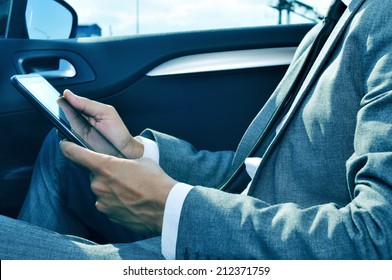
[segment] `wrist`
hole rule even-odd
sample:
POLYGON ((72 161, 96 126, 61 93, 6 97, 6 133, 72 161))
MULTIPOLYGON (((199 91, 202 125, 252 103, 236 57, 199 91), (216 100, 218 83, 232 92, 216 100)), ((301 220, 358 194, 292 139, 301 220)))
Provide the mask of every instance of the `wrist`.
POLYGON ((143 157, 144 151, 144 145, 142 140, 140 136, 136 136, 138 137, 131 137, 131 138, 127 145, 124 149, 124 154, 130 159, 138 159, 142 157, 143 157))

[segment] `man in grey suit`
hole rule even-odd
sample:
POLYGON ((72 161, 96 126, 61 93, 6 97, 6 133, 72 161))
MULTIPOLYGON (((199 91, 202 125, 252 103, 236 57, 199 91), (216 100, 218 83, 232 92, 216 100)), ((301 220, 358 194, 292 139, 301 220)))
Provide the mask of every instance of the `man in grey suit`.
POLYGON ((59 151, 57 137, 50 135, 38 160, 29 196, 19 218, 40 227, 2 217, 0 227, 0 258, 71 258, 200 259, 392 259, 392 26, 392 2, 377 0, 343 1, 348 6, 314 63, 290 107, 272 130, 271 141, 262 141, 254 158, 250 152, 255 146, 277 109, 288 94, 321 26, 316 26, 303 40, 287 73, 267 103, 249 127, 236 152, 217 152, 197 151, 188 143, 155 131, 147 130, 140 137, 132 138, 113 108, 79 97, 67 91, 64 98, 94 119, 97 125, 131 160, 119 159, 89 151, 66 141, 61 142, 59 151), (244 162, 251 179, 249 184, 241 181, 244 192, 238 195, 218 190, 244 162), (88 240, 93 234, 108 245, 100 245, 88 240), (56 235, 53 231, 74 236, 56 235), (14 236, 16 231, 20 232, 17 241, 14 236))

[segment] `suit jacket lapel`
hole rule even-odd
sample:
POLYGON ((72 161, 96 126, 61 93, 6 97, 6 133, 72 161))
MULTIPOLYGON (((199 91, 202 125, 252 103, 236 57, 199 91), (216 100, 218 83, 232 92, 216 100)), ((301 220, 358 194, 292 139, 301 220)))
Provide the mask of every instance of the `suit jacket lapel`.
MULTIPOLYGON (((308 74, 296 97, 292 107, 289 111, 286 119, 283 125, 283 129, 280 130, 279 134, 283 133, 285 127, 298 109, 302 102, 304 98, 307 94, 315 82, 318 78, 325 65, 333 53, 334 49, 340 41, 345 32, 348 25, 358 9, 365 0, 353 0, 344 13, 329 37, 316 60, 315 61, 308 74)), ((279 137, 274 138, 279 140, 279 137)))
MULTIPOLYGON (((288 73, 279 85, 271 97, 251 124, 240 143, 235 157, 233 163, 233 172, 243 162, 256 142, 259 136, 264 130, 280 103, 289 92, 293 83, 301 68, 308 52, 306 51, 291 65, 287 73, 288 73)), ((353 0, 337 24, 324 46, 314 64, 310 70, 297 96, 294 104, 289 111, 285 124, 287 124, 294 114, 318 77, 320 72, 332 53, 344 33, 346 28, 358 9, 367 0, 353 0)), ((270 149, 267 149, 266 154, 268 154, 270 149)), ((284 126, 280 133, 284 132, 284 126)), ((278 139, 279 137, 274 138, 278 139)))
POLYGON ((289 111, 285 120, 282 128, 274 139, 269 147, 266 151, 260 165, 255 177, 249 193, 251 193, 256 184, 254 183, 256 182, 262 166, 264 165, 268 156, 271 152, 273 148, 280 138, 279 136, 283 133, 290 120, 293 116, 300 106, 302 101, 310 90, 314 83, 318 78, 320 73, 323 69, 328 60, 331 56, 335 48, 344 34, 348 25, 360 7, 366 0, 353 0, 337 24, 335 28, 326 42, 324 46, 314 64, 310 70, 303 84, 296 97, 292 106, 289 111))
MULTIPOLYGON (((289 92, 293 83, 294 83, 298 74, 302 68, 307 55, 307 51, 299 55, 301 56, 293 60, 285 76, 269 99, 249 126, 238 146, 233 163, 233 172, 248 156, 252 148, 258 141, 259 136, 262 135, 269 122, 272 118, 278 106, 289 92)), ((311 30, 316 36, 319 30, 311 30)), ((304 45, 304 49, 308 48, 304 45)), ((318 29, 321 29, 320 24, 318 29)))

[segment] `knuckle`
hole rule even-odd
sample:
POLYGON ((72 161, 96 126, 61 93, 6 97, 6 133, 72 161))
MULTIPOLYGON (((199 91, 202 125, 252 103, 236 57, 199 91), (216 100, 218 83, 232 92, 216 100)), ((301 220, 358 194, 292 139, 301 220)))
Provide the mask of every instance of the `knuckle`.
POLYGON ((105 107, 105 111, 108 112, 112 113, 116 112, 116 108, 115 110, 114 106, 106 104, 103 106, 105 107))
POLYGON ((97 201, 95 205, 96 209, 100 212, 104 213, 106 212, 108 207, 103 203, 102 203, 99 201, 97 201))
POLYGON ((112 171, 112 166, 114 162, 114 160, 107 156, 105 156, 102 161, 96 163, 95 169, 96 173, 97 173, 105 177, 110 177, 113 172, 112 171))
POLYGON ((101 192, 101 188, 102 190, 100 182, 98 180, 94 180, 92 181, 91 182, 91 189, 96 193, 101 192))

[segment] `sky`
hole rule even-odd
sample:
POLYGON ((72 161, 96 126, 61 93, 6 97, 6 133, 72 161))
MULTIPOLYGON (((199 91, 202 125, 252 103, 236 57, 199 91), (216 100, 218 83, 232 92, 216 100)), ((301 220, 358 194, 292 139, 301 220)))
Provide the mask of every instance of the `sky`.
MULTIPOLYGON (((80 24, 92 24, 96 23, 101 27, 103 36, 117 36, 154 33, 159 33, 217 28, 243 27, 278 24, 278 11, 269 7, 269 4, 273 4, 276 0, 117 0, 113 1, 103 0, 66 0, 75 9, 78 14, 80 24)), ((329 0, 302 0, 303 3, 318 7, 318 11, 324 13, 328 7, 330 2, 329 0)), ((301 22, 305 22, 303 18, 292 14, 290 18, 292 23, 301 22)), ((286 17, 282 19, 286 23, 286 17)))

